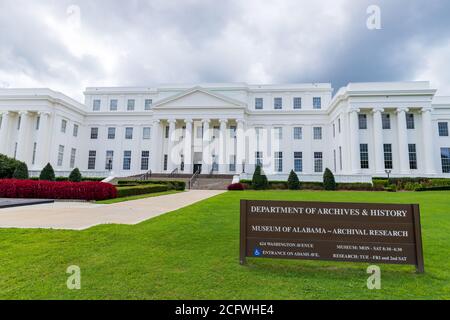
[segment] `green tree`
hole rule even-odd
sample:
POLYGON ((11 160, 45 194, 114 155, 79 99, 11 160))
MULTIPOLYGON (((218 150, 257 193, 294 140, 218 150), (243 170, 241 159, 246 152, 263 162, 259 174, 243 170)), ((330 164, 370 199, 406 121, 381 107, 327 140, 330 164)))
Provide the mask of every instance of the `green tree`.
POLYGON ((0 179, 8 179, 13 177, 14 172, 21 162, 12 158, 5 156, 7 155, 0 154, 0 179))
POLYGON ((55 174, 53 169, 50 163, 48 163, 41 172, 40 175, 39 179, 41 180, 54 181, 55 181, 55 174))
POLYGON ((258 190, 267 189, 268 184, 268 180, 266 175, 262 172, 261 166, 257 165, 254 172, 252 180, 252 185, 253 189, 258 190))
POLYGON ((74 168, 76 169, 73 169, 69 176, 69 181, 74 182, 81 182, 82 180, 82 176, 78 168, 74 168))
POLYGON ((28 168, 26 164, 22 162, 20 162, 17 166, 13 173, 12 178, 16 179, 25 180, 29 179, 29 177, 28 168))
POLYGON ((291 190, 299 190, 300 188, 300 183, 299 179, 297 175, 294 171, 295 170, 291 170, 290 174, 288 178, 287 185, 288 183, 288 189, 291 190))
POLYGON ((335 181, 335 178, 331 170, 327 168, 326 169, 323 176, 323 181, 324 189, 327 190, 335 190, 337 189, 337 185, 335 181))

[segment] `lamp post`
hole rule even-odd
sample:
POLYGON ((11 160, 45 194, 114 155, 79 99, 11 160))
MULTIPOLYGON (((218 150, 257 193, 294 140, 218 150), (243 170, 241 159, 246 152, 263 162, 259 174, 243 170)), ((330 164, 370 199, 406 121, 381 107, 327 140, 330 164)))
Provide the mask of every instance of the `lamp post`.
POLYGON ((385 170, 385 171, 387 175, 388 181, 389 186, 390 184, 390 175, 392 171, 393 170, 385 170))

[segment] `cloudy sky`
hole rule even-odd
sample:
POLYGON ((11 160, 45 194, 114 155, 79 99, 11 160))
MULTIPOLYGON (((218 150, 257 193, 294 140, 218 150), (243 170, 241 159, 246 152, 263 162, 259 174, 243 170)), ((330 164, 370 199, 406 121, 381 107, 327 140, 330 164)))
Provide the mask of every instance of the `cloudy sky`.
POLYGON ((116 0, 33 0, 0 0, 0 87, 48 87, 65 93, 79 100, 83 99, 82 90, 88 86, 150 86, 171 83, 225 82, 271 83, 331 82, 335 90, 349 82, 374 81, 430 80, 440 93, 450 95, 450 1, 446 0, 237 0, 116 0), (367 26, 369 5, 377 5, 381 10, 381 29, 370 30, 367 26))

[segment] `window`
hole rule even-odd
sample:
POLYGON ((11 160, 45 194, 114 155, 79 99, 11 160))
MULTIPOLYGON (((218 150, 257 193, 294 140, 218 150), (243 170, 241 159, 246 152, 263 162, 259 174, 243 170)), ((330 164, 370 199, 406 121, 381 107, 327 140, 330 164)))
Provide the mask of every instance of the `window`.
POLYGON ((450 173, 450 148, 441 148, 441 155, 442 169, 443 173, 450 173))
POLYGON ((220 135, 220 126, 214 126, 213 129, 213 139, 215 139, 219 137, 220 135))
POLYGON ((387 130, 391 129, 390 114, 383 113, 382 116, 382 128, 386 130, 387 130))
POLYGON ((293 109, 301 109, 302 107, 302 99, 299 97, 294 97, 293 100, 293 109))
POLYGON ((448 123, 446 122, 439 122, 438 124, 439 136, 442 137, 447 137, 449 136, 448 123))
POLYGON ((91 139, 98 139, 98 128, 96 127, 92 128, 91 129, 91 139))
POLYGON ((165 139, 168 139, 169 138, 169 134, 170 128, 171 127, 167 126, 165 128, 165 139))
POLYGON ((230 138, 232 139, 236 139, 237 126, 232 125, 231 127, 230 125, 230 138))
POLYGON ((393 169, 393 164, 392 149, 392 145, 390 144, 385 144, 383 145, 384 151, 384 155, 385 169, 393 169))
POLYGON ((95 99, 93 102, 93 111, 100 111, 101 105, 101 100, 95 99))
POLYGON ((32 165, 36 164, 35 163, 36 155, 37 144, 35 141, 33 145, 32 160, 32 165))
POLYGON ((118 100, 116 99, 112 99, 110 102, 110 111, 117 111, 118 109, 118 100))
POLYGON ((302 153, 303 152, 294 152, 294 168, 295 172, 302 172, 303 170, 302 153))
POLYGON ((313 109, 321 109, 321 97, 314 97, 313 100, 313 109))
POLYGON ((338 132, 341 133, 341 120, 339 117, 338 122, 338 132))
POLYGON ((369 169, 369 157, 368 148, 368 144, 360 144, 360 161, 361 169, 369 169))
POLYGON ((63 145, 59 145, 58 151, 57 166, 62 166, 63 162, 64 151, 64 147, 63 145))
POLYGON ((153 100, 151 99, 146 99, 145 102, 144 110, 147 110, 145 111, 151 110, 152 104, 153 104, 153 100))
POLYGON ((125 129, 125 139, 129 140, 133 139, 133 129, 132 127, 128 127, 126 128, 125 129))
POLYGON ((67 121, 66 120, 62 120, 61 125, 61 131, 62 133, 66 133, 67 123, 67 121))
POLYGON ((76 149, 74 148, 71 149, 70 162, 70 167, 72 170, 75 166, 76 156, 76 149))
POLYGON ((3 120, 3 116, 0 116, 0 130, 2 128, 3 120))
POLYGON ((302 138, 302 127, 294 127, 294 140, 301 140, 302 138))
POLYGON ((96 151, 89 151, 88 164, 88 170, 95 170, 96 158, 96 151))
POLYGON ((337 162, 336 151, 334 148, 333 152, 333 156, 334 172, 338 171, 337 170, 337 162))
POLYGON ((274 156, 275 162, 275 172, 283 172, 283 153, 281 152, 275 152, 274 156))
POLYGON ((263 108, 263 98, 255 98, 255 109, 258 110, 262 110, 263 108))
POLYGON ((196 131, 196 135, 197 139, 202 139, 203 135, 203 126, 198 126, 200 127, 197 127, 196 131))
POLYGON ((416 145, 414 144, 408 144, 409 158, 410 169, 412 170, 416 170, 418 169, 417 160, 416 145))
POLYGON ((276 98, 274 98, 274 109, 279 110, 277 109, 282 109, 282 98, 278 97, 276 98))
POLYGON ((322 127, 315 127, 314 126, 313 131, 314 140, 321 140, 322 138, 322 127))
POLYGON ((323 157, 322 152, 314 152, 314 170, 316 173, 320 173, 323 172, 323 157))
POLYGON ((168 170, 168 155, 166 154, 164 155, 163 170, 166 171, 168 170))
POLYGON ((283 137, 283 132, 282 127, 275 127, 274 130, 274 135, 275 139, 281 140, 283 137))
POLYGON ((112 150, 108 150, 106 151, 105 164, 105 170, 112 171, 113 169, 114 151, 112 150))
POLYGON ((135 107, 135 100, 133 99, 129 99, 127 102, 127 110, 130 111, 134 111, 135 107))
POLYGON ((130 170, 131 168, 131 151, 127 150, 129 151, 124 151, 123 164, 123 170, 130 170))
POLYGON ((116 129, 115 127, 109 127, 108 130, 108 139, 111 140, 115 139, 116 129))
POLYGON ((19 116, 18 119, 17 130, 20 130, 22 117, 23 116, 19 116))
POLYGON ((407 113, 406 115, 406 119, 407 129, 415 129, 415 127, 414 114, 410 113, 407 113))
POLYGON ((149 140, 151 137, 151 128, 149 127, 144 127, 143 130, 143 139, 145 140, 149 140))
POLYGON ((343 161, 342 148, 340 145, 339 150, 339 155, 340 171, 344 170, 343 169, 343 161))
POLYGON ((360 114, 358 115, 359 125, 359 129, 362 130, 366 130, 367 128, 367 115, 365 114, 360 114))
POLYGON ((40 126, 40 118, 42 117, 38 116, 37 115, 36 121, 36 125, 35 129, 38 130, 39 130, 40 126))
POLYGON ((263 152, 257 151, 255 154, 255 164, 258 166, 263 166, 263 152))
POLYGON ((336 136, 336 127, 334 122, 333 124, 333 138, 337 137, 336 136))
POLYGON ((73 129, 73 136, 75 137, 79 136, 78 135, 79 126, 76 124, 74 124, 73 129))
POLYGON ((142 151, 141 156, 141 170, 148 170, 149 168, 149 158, 150 154, 149 151, 142 151))
POLYGON ((230 159, 229 170, 231 172, 235 172, 236 170, 236 155, 230 155, 230 159))

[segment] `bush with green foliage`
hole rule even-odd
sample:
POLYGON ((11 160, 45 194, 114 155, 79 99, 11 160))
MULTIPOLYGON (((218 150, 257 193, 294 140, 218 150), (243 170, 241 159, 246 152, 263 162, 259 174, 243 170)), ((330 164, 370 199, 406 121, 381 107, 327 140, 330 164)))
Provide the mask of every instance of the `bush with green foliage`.
POLYGON ((329 191, 333 191, 337 189, 337 186, 334 175, 330 169, 326 168, 326 169, 323 176, 323 183, 324 189, 329 191))
POLYGON ((39 180, 54 181, 55 181, 55 173, 50 163, 48 163, 43 169, 40 174, 39 180))
POLYGON ((0 179, 9 179, 13 177, 14 172, 19 165, 24 163, 22 162, 6 156, 7 155, 0 154, 0 179))
POLYGON ((167 185, 166 185, 147 184, 149 185, 127 186, 126 185, 117 187, 117 193, 118 197, 126 197, 138 195, 155 193, 169 191, 169 189, 167 185))
POLYGON ((288 178, 287 185, 288 183, 288 189, 291 190, 299 190, 300 188, 300 183, 299 179, 297 175, 294 171, 295 170, 291 170, 290 174, 288 178))
POLYGON ((262 171, 262 170, 261 166, 257 165, 254 172, 252 180, 252 188, 256 190, 262 190, 267 189, 269 185, 267 177, 262 171))
POLYGON ((78 168, 74 168, 76 169, 73 169, 69 176, 69 181, 74 182, 81 182, 82 180, 82 176, 78 168))
POLYGON ((13 174, 12 178, 15 179, 21 180, 25 180, 29 179, 29 177, 28 168, 26 164, 22 162, 20 162, 16 168, 13 174))
POLYGON ((163 185, 167 185, 168 189, 171 190, 184 191, 186 187, 186 183, 184 181, 172 180, 146 180, 148 181, 140 180, 120 180, 116 183, 120 186, 130 186, 143 185, 154 184, 163 185))

